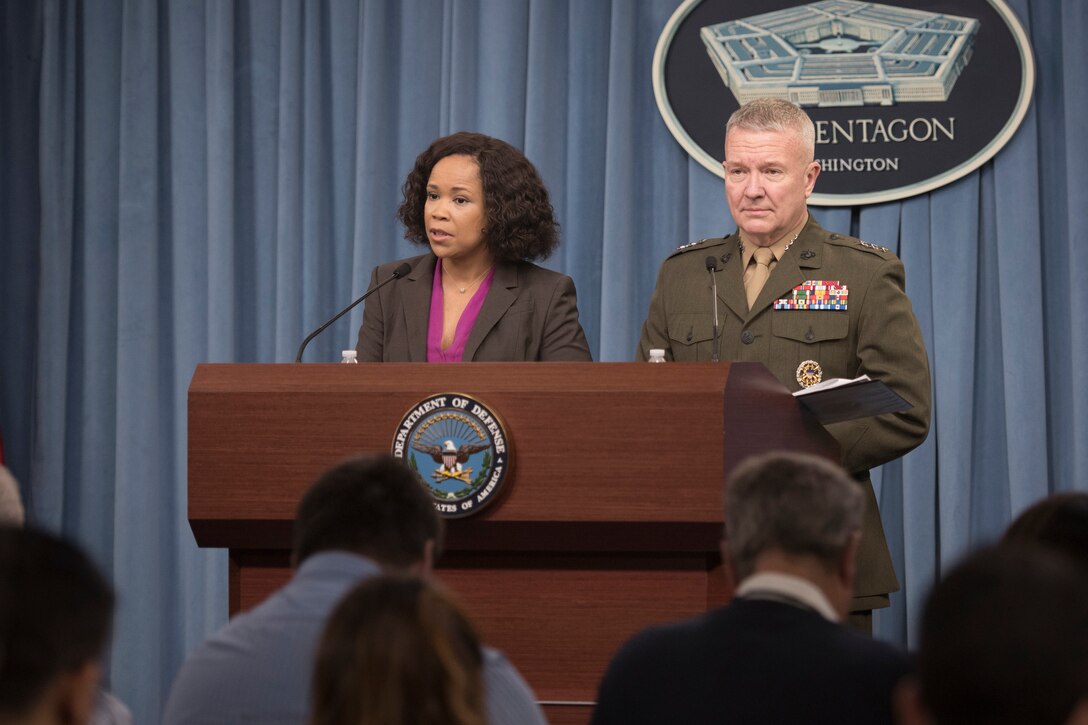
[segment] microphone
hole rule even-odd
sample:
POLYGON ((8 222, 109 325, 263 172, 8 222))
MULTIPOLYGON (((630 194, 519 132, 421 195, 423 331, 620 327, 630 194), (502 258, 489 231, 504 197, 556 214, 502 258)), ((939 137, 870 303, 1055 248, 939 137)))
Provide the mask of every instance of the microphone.
POLYGON ((307 336, 300 345, 295 362, 300 363, 306 347, 311 340, 352 309, 382 287, 396 279, 403 277, 410 272, 412 268, 410 264, 406 262, 398 266, 389 277, 377 284, 307 336))
POLYGON ((716 280, 717 262, 714 255, 706 256, 705 263, 706 269, 710 275, 712 283, 713 326, 712 351, 711 362, 719 362, 719 327, 716 280))

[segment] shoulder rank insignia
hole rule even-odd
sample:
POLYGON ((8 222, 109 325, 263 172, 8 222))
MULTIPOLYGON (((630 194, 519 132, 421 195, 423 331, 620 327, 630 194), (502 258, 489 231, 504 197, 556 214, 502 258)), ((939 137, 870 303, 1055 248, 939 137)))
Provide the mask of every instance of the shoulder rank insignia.
POLYGON ((848 285, 842 284, 838 281, 820 280, 807 280, 792 290, 788 296, 776 300, 773 305, 774 310, 839 310, 844 311, 848 309, 848 285))
POLYGON ((682 251, 691 248, 708 240, 704 238, 704 239, 693 241, 682 245, 677 248, 676 251, 682 251))
POLYGON ((863 247, 884 252, 889 253, 892 251, 886 247, 865 242, 865 241, 858 240, 856 244, 863 247))
POLYGON ((728 237, 723 238, 706 238, 690 242, 682 245, 673 250, 668 256, 669 258, 692 251, 692 250, 704 248, 709 249, 719 246, 728 241, 728 237))

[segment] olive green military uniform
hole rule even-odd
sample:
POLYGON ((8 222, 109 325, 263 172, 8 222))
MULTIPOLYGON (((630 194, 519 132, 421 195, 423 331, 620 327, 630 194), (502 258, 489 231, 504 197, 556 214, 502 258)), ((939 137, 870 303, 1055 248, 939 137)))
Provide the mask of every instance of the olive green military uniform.
POLYGON ((712 355, 713 317, 711 282, 705 259, 712 255, 717 263, 720 360, 761 362, 791 391, 798 390, 797 368, 804 361, 816 361, 822 369, 822 379, 855 377, 864 374, 883 381, 914 406, 904 412, 827 425, 827 429, 841 445, 843 466, 866 486, 868 503, 858 560, 853 611, 887 607, 887 594, 899 589, 867 470, 897 458, 919 445, 927 435, 930 416, 930 379, 927 357, 919 327, 904 289, 904 266, 890 250, 823 230, 811 216, 799 236, 774 267, 750 313, 746 301, 739 234, 704 240, 678 249, 662 263, 641 335, 638 357, 645 361, 651 348, 664 348, 667 361, 709 361, 712 355), (847 287, 847 310, 774 309, 775 300, 788 297, 793 289, 809 280, 837 282, 847 287))

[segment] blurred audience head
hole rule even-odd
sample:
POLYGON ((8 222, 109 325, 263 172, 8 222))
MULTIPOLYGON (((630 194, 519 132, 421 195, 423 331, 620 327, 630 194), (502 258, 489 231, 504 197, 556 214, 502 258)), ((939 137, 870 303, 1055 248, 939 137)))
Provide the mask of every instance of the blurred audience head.
POLYGON ((838 466, 822 458, 798 453, 774 452, 749 458, 737 467, 726 483, 724 497, 725 537, 723 543, 723 556, 730 560, 736 578, 742 581, 774 560, 810 564, 824 572, 834 591, 826 592, 836 608, 844 613, 852 593, 855 559, 865 504, 862 488, 838 466))
POLYGON ((0 525, 7 525, 22 526, 25 520, 25 512, 17 482, 6 467, 0 464, 0 525))
POLYGON ((481 646, 477 634, 464 612, 439 586, 417 577, 382 576, 368 580, 354 589, 341 601, 328 622, 318 651, 312 685, 310 725, 484 725, 485 719, 481 646))
POLYGON ((1002 545, 1032 543, 1055 549, 1074 559, 1088 573, 1088 492, 1071 492, 1052 495, 1031 506, 1013 521, 1002 539, 1002 545))
POLYGON ((385 454, 348 459, 322 474, 299 502, 294 527, 294 560, 297 565, 313 554, 326 551, 343 550, 367 556, 387 568, 405 570, 429 569, 441 540, 442 526, 430 496, 424 489, 417 475, 398 459, 385 454))
POLYGON ((944 725, 1068 725, 1088 716, 1088 579, 1068 558, 1039 546, 1005 545, 972 554, 933 588, 923 611, 915 679, 902 687, 896 699, 901 722, 911 725, 926 723, 944 725))
POLYGON ((0 723, 87 723, 95 708, 101 671, 100 661, 110 633, 114 599, 113 590, 86 555, 75 546, 59 538, 34 529, 0 526, 0 711, 0 723))

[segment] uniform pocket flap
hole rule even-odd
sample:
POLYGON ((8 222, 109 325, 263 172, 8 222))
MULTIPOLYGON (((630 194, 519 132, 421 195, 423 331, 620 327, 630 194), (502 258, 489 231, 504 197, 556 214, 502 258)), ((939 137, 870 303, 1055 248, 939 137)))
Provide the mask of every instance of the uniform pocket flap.
POLYGON ((798 310, 774 311, 772 318, 772 334, 777 337, 789 339, 805 343, 814 343, 845 338, 850 330, 848 312, 827 310, 814 311, 798 310))
POLYGON ((683 345, 694 345, 701 342, 710 341, 713 337, 713 321, 710 315, 706 313, 674 313, 671 317, 669 324, 669 336, 671 341, 683 345))

